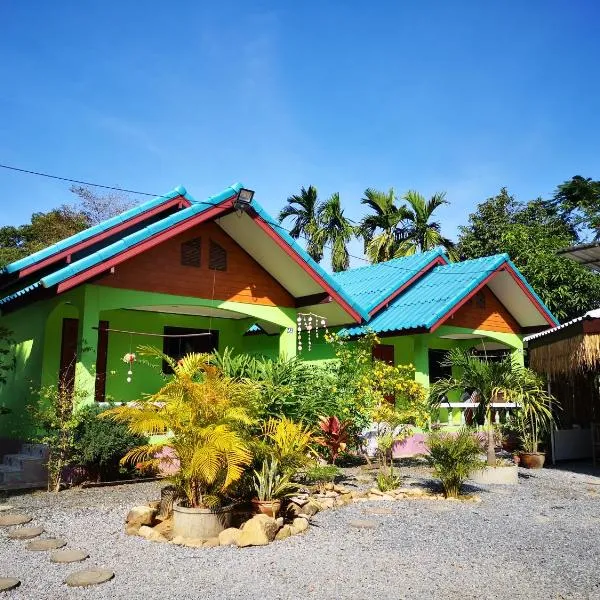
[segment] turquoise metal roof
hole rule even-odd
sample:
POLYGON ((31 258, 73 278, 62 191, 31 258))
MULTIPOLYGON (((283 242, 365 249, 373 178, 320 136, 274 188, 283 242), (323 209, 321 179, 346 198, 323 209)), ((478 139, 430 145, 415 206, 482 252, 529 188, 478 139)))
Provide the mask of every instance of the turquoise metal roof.
POLYGON ((167 201, 182 195, 190 202, 194 201, 183 186, 179 186, 167 194, 152 199, 104 221, 96 225, 58 242, 41 250, 7 265, 0 269, 0 274, 5 273, 13 273, 25 268, 73 246, 92 237, 158 206, 167 201))
POLYGON ((447 258, 442 249, 437 248, 426 252, 353 269, 333 274, 333 278, 338 282, 355 301, 363 307, 366 312, 370 312, 434 260, 439 257, 447 258))
MULTIPOLYGON (((418 329, 429 329, 443 317, 463 298, 478 286, 494 271, 505 263, 510 264, 522 281, 526 283, 523 277, 510 261, 507 254, 500 254, 436 267, 422 277, 391 303, 388 309, 378 313, 367 325, 347 328, 339 333, 343 335, 357 336, 369 330, 379 333, 418 329)), ((541 305, 550 313, 540 300, 541 305)))

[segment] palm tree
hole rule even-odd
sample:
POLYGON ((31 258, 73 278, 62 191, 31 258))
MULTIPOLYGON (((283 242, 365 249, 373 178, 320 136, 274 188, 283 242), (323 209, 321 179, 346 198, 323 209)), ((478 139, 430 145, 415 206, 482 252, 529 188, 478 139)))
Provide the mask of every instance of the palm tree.
POLYGON ((356 232, 355 228, 344 215, 340 200, 339 193, 333 193, 330 198, 319 207, 318 212, 318 229, 315 240, 321 251, 325 246, 329 246, 331 251, 331 265, 334 272, 342 271, 348 269, 349 265, 349 254, 347 245, 355 234, 356 232))
POLYGON ((442 205, 448 203, 445 197, 445 193, 436 193, 428 200, 422 195, 414 191, 409 191, 403 197, 407 204, 403 218, 403 227, 401 231, 403 239, 399 243, 394 256, 406 256, 432 249, 438 246, 444 247, 452 260, 456 259, 456 253, 454 249, 454 242, 442 236, 440 222, 431 220, 436 209, 442 205))
POLYGON ((364 241, 364 252, 372 263, 376 263, 389 260, 394 257, 399 246, 397 232, 402 220, 408 217, 408 210, 403 206, 397 206, 396 202, 397 198, 392 187, 387 193, 371 188, 366 188, 361 203, 367 206, 373 213, 362 218, 359 228, 360 234, 364 241))
POLYGON ((501 397, 508 402, 515 402, 520 406, 520 410, 530 418, 534 415, 537 422, 549 426, 553 420, 550 406, 552 398, 547 392, 539 376, 532 371, 518 364, 509 356, 500 361, 492 361, 473 356, 470 351, 460 348, 450 349, 446 360, 440 363, 444 366, 450 366, 461 375, 457 377, 448 377, 437 381, 430 387, 430 403, 437 408, 447 398, 449 393, 457 391, 474 390, 477 395, 479 415, 484 414, 488 425, 487 454, 487 464, 493 467, 496 463, 494 437, 494 429, 492 417, 492 403, 501 397))
POLYGON ((294 222, 290 234, 295 240, 302 236, 307 240, 307 252, 316 262, 320 262, 323 257, 323 247, 316 243, 315 239, 318 229, 318 213, 320 205, 317 190, 314 186, 310 185, 306 190, 303 186, 299 195, 293 195, 287 198, 287 204, 280 212, 278 218, 280 223, 289 218, 293 218, 294 222))

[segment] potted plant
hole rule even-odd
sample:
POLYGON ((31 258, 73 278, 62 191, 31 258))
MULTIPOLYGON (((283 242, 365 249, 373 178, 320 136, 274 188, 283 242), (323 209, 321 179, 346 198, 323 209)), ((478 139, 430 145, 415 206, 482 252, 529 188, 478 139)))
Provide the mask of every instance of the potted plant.
POLYGON ((251 500, 256 512, 276 518, 281 506, 281 499, 290 496, 299 489, 297 484, 291 482, 289 473, 284 474, 280 472, 278 460, 272 458, 270 461, 264 460, 260 472, 254 470, 254 485, 256 493, 256 497, 251 500))
POLYGON ((254 423, 249 413, 249 408, 255 397, 256 388, 248 380, 237 380, 224 376, 217 366, 210 364, 210 354, 190 353, 177 362, 153 348, 142 348, 144 354, 156 356, 170 365, 174 372, 165 385, 156 393, 136 403, 115 407, 101 414, 127 424, 131 433, 146 435, 161 435, 158 440, 130 450, 121 462, 156 464, 165 460, 165 454, 174 456, 171 460, 178 462, 179 469, 172 479, 177 489, 178 500, 173 507, 173 535, 191 538, 210 538, 231 525, 233 506, 228 497, 227 491, 241 476, 253 458, 244 434, 245 428, 254 423))

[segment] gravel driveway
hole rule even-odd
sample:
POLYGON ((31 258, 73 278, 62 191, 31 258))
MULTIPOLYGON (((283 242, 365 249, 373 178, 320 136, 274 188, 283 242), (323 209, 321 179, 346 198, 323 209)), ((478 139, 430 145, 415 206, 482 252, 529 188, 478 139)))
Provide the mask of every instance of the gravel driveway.
POLYGON ((41 492, 10 497, 10 503, 34 517, 33 524, 43 525, 48 533, 68 540, 68 547, 86 550, 92 557, 84 563, 67 565, 51 564, 47 553, 26 551, 24 542, 10 541, 0 532, 0 576, 15 576, 22 580, 21 587, 4 595, 11 599, 81 598, 140 599, 235 599, 253 600, 313 598, 332 600, 346 599, 457 598, 553 599, 570 598, 600 599, 600 477, 575 471, 547 469, 539 472, 522 471, 519 486, 480 490, 481 504, 425 500, 359 503, 318 514, 308 533, 263 547, 239 550, 235 548, 191 549, 125 536, 122 520, 131 506, 157 497, 158 483, 68 491, 55 495, 41 492), (71 589, 61 583, 69 573, 90 566, 108 567, 116 573, 114 580, 93 588, 71 589), (368 519, 376 522, 376 529, 354 529, 347 524, 351 519, 368 519), (367 513, 372 508, 392 508, 393 514, 380 515, 367 513))

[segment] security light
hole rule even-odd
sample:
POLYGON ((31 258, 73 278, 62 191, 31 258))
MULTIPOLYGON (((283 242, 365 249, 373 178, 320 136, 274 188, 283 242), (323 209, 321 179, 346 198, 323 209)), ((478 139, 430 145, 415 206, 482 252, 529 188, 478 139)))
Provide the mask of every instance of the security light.
POLYGON ((240 189, 236 198, 234 202, 234 207, 238 210, 244 210, 251 204, 255 192, 252 190, 243 188, 240 189))

